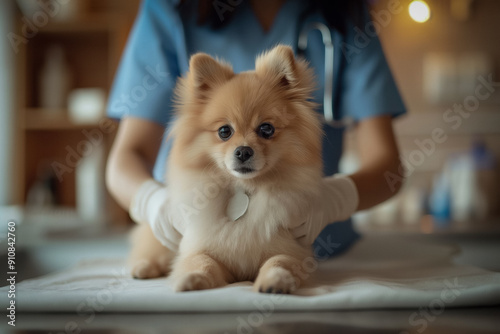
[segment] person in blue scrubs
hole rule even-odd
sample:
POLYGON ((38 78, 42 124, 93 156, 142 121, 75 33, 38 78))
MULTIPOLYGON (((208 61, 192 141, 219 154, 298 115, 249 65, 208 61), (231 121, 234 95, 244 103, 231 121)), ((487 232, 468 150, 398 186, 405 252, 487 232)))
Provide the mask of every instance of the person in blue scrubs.
MULTIPOLYGON (((109 100, 108 116, 122 121, 108 161, 107 182, 109 190, 121 205, 128 210, 135 193, 143 182, 152 177, 161 182, 165 173, 165 163, 171 143, 164 140, 173 114, 172 95, 177 79, 188 71, 189 57, 195 53, 203 52, 231 63, 235 73, 253 69, 256 56, 279 43, 291 45, 297 53, 297 34, 310 22, 324 22, 332 31, 335 49, 334 67, 333 110, 338 117, 350 117, 356 121, 356 133, 361 166, 357 172, 351 175, 359 194, 358 210, 368 209, 394 195, 402 183, 388 183, 384 175, 388 172, 398 175, 399 156, 392 129, 392 119, 406 111, 384 55, 379 39, 368 34, 368 41, 360 45, 356 38, 370 20, 367 5, 362 1, 252 0, 248 1, 160 0, 145 0, 141 7, 119 67, 109 100)), ((317 257, 324 258, 339 254, 360 238, 349 221, 333 222, 322 231, 315 246, 317 257)), ((311 31, 308 37, 308 47, 304 55, 316 73, 319 87, 314 98, 319 105, 323 104, 324 58, 324 45, 319 31, 311 31)), ((338 163, 342 152, 343 128, 324 125, 326 135, 323 144, 324 174, 329 176, 338 172, 338 163)))

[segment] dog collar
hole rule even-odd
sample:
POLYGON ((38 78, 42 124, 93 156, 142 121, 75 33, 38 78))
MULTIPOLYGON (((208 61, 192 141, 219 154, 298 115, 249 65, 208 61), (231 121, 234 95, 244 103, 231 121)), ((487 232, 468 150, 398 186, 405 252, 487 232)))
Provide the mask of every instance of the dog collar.
POLYGON ((246 213, 248 209, 249 203, 249 197, 242 188, 236 188, 233 196, 229 200, 226 212, 227 217, 233 221, 235 221, 242 217, 246 213))

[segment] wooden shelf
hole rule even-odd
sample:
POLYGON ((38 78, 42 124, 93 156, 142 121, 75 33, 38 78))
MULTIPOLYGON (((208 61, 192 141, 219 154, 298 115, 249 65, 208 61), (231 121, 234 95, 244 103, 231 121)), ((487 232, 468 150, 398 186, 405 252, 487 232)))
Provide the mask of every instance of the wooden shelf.
POLYGON ((99 127, 97 123, 73 123, 67 116, 67 111, 63 109, 52 109, 32 108, 26 110, 25 115, 24 129, 27 130, 76 130, 99 127))
MULTIPOLYGON (((18 138, 16 141, 19 158, 15 168, 18 173, 16 187, 20 191, 18 203, 25 203, 30 189, 47 174, 54 173, 53 163, 57 162, 70 168, 56 184, 50 186, 58 205, 75 208, 76 204, 76 176, 74 164, 83 156, 81 152, 81 142, 87 143, 91 140, 85 130, 100 130, 100 142, 105 152, 109 152, 115 133, 103 131, 100 121, 105 116, 104 109, 99 119, 86 123, 75 123, 66 107, 59 109, 42 108, 40 84, 49 49, 55 46, 61 47, 64 51, 65 62, 71 74, 68 91, 81 88, 99 88, 109 92, 119 60, 140 4, 139 0, 122 1, 118 0, 78 0, 80 7, 74 19, 62 21, 55 17, 50 19, 46 24, 37 28, 37 33, 28 43, 20 44, 19 51, 16 55, 16 79, 18 120, 17 127, 18 138), (67 157, 71 154, 71 163, 67 157)), ((106 210, 113 221, 120 222, 127 221, 128 214, 118 206, 116 202, 106 194, 106 210)), ((22 36, 23 16, 32 17, 17 11, 16 26, 16 33, 22 36)), ((98 166, 100 172, 104 173, 104 166, 98 166)))
POLYGON ((52 21, 48 24, 40 28, 40 33, 57 34, 72 35, 82 33, 104 33, 116 30, 118 25, 123 21, 113 16, 106 15, 106 16, 95 15, 87 18, 81 18, 73 21, 63 22, 52 21))

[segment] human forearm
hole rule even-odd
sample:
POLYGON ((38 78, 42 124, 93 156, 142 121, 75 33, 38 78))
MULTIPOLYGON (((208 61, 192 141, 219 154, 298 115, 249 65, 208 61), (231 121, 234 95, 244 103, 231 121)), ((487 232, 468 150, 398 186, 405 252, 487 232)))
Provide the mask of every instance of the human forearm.
POLYGON ((132 201, 133 196, 144 182, 152 177, 151 171, 144 163, 138 152, 131 151, 127 152, 115 152, 109 157, 106 173, 106 181, 108 189, 117 202, 125 209, 128 210, 132 201))
POLYGON ((365 167, 350 175, 351 178, 354 182, 358 191, 359 201, 357 211, 367 209, 381 203, 395 195, 401 187, 402 183, 398 182, 394 184, 387 179, 387 175, 398 175, 399 160, 398 158, 382 162, 376 165, 365 167))
POLYGON ((356 185, 359 196, 359 201, 358 210, 362 210, 367 209, 384 201, 395 195, 399 190, 403 181, 394 183, 388 176, 399 175, 400 162, 398 149, 392 127, 392 120, 390 116, 381 116, 360 122, 356 130, 357 146, 361 164, 361 168, 350 176, 356 185))
POLYGON ((145 181, 152 178, 152 172, 156 158, 164 132, 164 128, 157 124, 144 120, 132 118, 125 118, 121 123, 118 133, 109 156, 106 172, 106 182, 108 189, 112 195, 124 209, 129 210, 132 199, 139 188, 145 181))

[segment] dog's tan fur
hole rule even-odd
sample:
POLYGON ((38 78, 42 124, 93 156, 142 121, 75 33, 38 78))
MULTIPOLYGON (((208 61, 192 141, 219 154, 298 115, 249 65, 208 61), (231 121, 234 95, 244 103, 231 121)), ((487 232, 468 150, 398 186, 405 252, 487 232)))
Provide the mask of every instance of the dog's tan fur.
MULTIPOLYGON (((173 219, 183 219, 185 229, 178 253, 172 263, 171 277, 177 291, 195 290, 219 287, 236 281, 255 280, 254 289, 261 292, 291 293, 301 285, 302 279, 297 273, 305 258, 312 256, 311 250, 298 244, 288 230, 289 221, 303 219, 312 209, 319 190, 322 173, 321 146, 321 124, 310 101, 313 88, 313 75, 305 62, 294 58, 292 49, 285 46, 278 46, 256 59, 256 71, 234 74, 230 66, 203 54, 195 54, 190 60, 190 73, 179 81, 177 89, 177 115, 172 134, 175 139, 168 163, 167 185, 172 196, 173 219), (254 149, 253 163, 257 171, 249 177, 235 173, 231 168, 235 148, 244 145, 254 149), (251 197, 247 213, 235 222, 226 218, 226 206, 236 187, 243 189, 251 197), (276 129, 271 140, 258 137, 256 130, 263 122, 271 123, 276 129), (218 129, 227 123, 235 130, 233 136, 225 142, 218 137, 218 129)), ((168 273, 167 263, 175 256, 157 242, 148 226, 142 224, 134 234, 131 261, 133 276, 140 278, 156 277, 168 273)))

